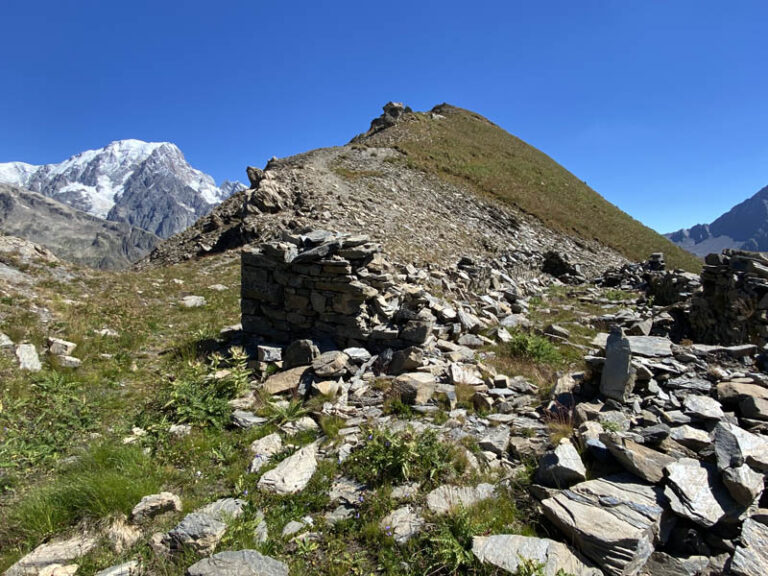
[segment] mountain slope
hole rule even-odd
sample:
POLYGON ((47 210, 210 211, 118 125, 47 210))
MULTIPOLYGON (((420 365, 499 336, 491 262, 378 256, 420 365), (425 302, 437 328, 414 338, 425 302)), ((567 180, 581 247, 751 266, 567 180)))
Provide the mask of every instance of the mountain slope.
POLYGON ((731 248, 755 251, 768 251, 768 185, 748 199, 735 206, 710 224, 700 224, 688 229, 683 229, 665 235, 671 240, 692 253, 703 256, 710 252, 718 252, 725 248, 731 248))
POLYGON ((652 252, 664 252, 669 265, 695 270, 701 266, 698 261, 657 233, 623 212, 545 154, 505 131, 479 115, 463 109, 444 104, 434 108, 429 116, 422 114, 405 114, 404 120, 387 129, 357 140, 368 145, 392 145, 407 154, 409 163, 416 167, 470 187, 480 195, 497 199, 515 206, 539 219, 549 228, 588 239, 594 239, 634 260, 645 260, 652 252))
POLYGON ((102 149, 84 151, 60 163, 37 166, 20 162, 0 164, 0 182, 35 191, 77 209, 108 220, 128 223, 145 229, 162 237, 167 237, 186 228, 241 186, 236 183, 226 182, 223 188, 217 187, 211 177, 190 166, 179 149, 171 143, 150 143, 137 140, 114 141, 102 149))
POLYGON ((160 238, 146 231, 121 222, 110 222, 77 210, 37 193, 0 183, 0 231, 6 234, 23 238, 44 246, 63 259, 97 268, 117 269, 126 267, 146 254, 159 242, 160 238))
POLYGON ((183 233, 161 244, 150 257, 149 262, 167 263, 230 248, 237 244, 279 236, 283 230, 314 226, 369 234, 384 245, 386 252, 407 262, 455 263, 461 256, 509 256, 534 266, 549 249, 564 253, 586 271, 597 271, 627 258, 642 260, 654 251, 664 251, 670 264, 694 270, 701 266, 695 258, 616 208, 546 156, 474 113, 444 105, 426 113, 414 113, 405 107, 388 104, 382 117, 375 119, 370 130, 343 147, 321 149, 270 162, 255 187, 202 220, 183 233), (241 215, 237 214, 239 202, 245 205, 241 215))

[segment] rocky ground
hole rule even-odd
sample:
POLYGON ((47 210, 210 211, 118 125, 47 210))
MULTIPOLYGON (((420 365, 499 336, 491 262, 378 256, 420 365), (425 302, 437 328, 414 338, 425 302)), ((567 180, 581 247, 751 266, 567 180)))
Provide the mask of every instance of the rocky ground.
POLYGON ((394 350, 359 342, 339 347, 327 336, 279 342, 249 338, 239 329, 239 260, 228 254, 123 276, 56 268, 27 245, 4 266, 29 279, 2 294, 3 441, 0 456, 4 525, 0 530, 1 564, 8 574, 608 574, 766 574, 768 517, 763 491, 768 462, 768 378, 763 370, 763 348, 753 343, 696 343, 693 331, 735 311, 701 302, 726 292, 750 304, 760 328, 762 256, 736 255, 711 261, 703 276, 665 272, 662 258, 588 274, 544 252, 532 263, 485 253, 456 262, 416 265, 396 255, 379 267, 385 301, 415 301, 432 324, 422 342, 394 350), (734 281, 723 288, 717 279, 728 275, 734 281))

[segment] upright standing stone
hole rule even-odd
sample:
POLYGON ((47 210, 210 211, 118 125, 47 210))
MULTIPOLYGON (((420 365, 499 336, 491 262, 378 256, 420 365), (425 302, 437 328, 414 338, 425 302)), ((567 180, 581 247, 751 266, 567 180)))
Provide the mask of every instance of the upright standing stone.
POLYGON ((606 347, 606 358, 602 374, 600 388, 601 394, 607 398, 623 402, 627 400, 633 389, 635 381, 636 373, 631 364, 631 351, 630 344, 619 327, 614 327, 609 335, 606 347))

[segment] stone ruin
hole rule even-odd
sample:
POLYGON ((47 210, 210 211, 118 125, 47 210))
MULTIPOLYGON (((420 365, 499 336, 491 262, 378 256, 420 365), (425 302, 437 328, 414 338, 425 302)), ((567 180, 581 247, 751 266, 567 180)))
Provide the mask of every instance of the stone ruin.
POLYGON ((701 275, 702 290, 693 297, 689 317, 692 336, 696 341, 729 345, 748 343, 763 345, 768 341, 768 256, 762 253, 731 250, 724 250, 722 254, 710 254, 701 275))
POLYGON ((372 350, 390 348, 395 349, 424 343, 431 333, 435 319, 428 308, 429 300, 424 290, 416 286, 398 283, 378 244, 371 242, 367 236, 342 234, 323 231, 313 231, 303 234, 285 235, 282 240, 245 247, 242 253, 241 307, 243 332, 248 336, 276 342, 289 342, 296 339, 327 337, 342 346, 364 346, 372 350))

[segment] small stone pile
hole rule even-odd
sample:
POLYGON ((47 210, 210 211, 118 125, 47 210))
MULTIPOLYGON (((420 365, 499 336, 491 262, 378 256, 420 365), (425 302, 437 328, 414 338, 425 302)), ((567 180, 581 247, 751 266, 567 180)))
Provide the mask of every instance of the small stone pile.
POLYGON ((242 327, 245 334, 275 341, 286 342, 305 337, 328 337, 348 347, 365 343, 372 348, 400 348, 424 342, 431 333, 435 319, 425 306, 429 303, 423 290, 417 286, 398 286, 380 252, 380 245, 371 242, 367 236, 339 234, 325 231, 315 231, 297 235, 285 235, 282 241, 261 244, 244 250, 242 256, 242 327))
POLYGON ((738 344, 749 342, 762 345, 768 342, 768 257, 762 253, 726 250, 721 254, 710 254, 706 259, 706 265, 701 275, 702 291, 693 298, 690 314, 691 332, 694 340, 705 343, 738 344))

